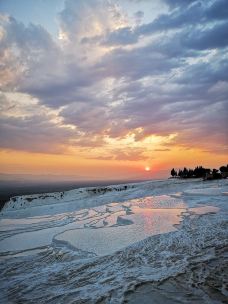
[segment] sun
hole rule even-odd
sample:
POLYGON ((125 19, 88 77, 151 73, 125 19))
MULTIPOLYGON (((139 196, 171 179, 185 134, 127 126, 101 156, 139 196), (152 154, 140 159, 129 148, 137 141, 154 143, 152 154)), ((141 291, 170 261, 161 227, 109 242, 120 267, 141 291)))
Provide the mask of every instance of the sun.
POLYGON ((149 166, 146 166, 145 169, 145 171, 150 171, 151 170, 149 166))

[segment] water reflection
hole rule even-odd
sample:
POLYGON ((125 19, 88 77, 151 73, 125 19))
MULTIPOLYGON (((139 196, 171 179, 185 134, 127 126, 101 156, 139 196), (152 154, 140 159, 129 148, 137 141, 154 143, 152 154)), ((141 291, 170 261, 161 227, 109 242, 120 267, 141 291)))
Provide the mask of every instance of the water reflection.
POLYGON ((94 253, 98 255, 104 255, 112 253, 134 243, 153 235, 165 233, 176 230, 176 225, 180 223, 182 214, 188 212, 191 214, 202 214, 210 212, 217 212, 219 208, 207 206, 187 209, 187 206, 182 199, 165 195, 160 196, 146 197, 119 203, 113 203, 88 209, 84 209, 79 211, 58 214, 51 216, 43 216, 9 220, 3 218, 1 222, 0 245, 0 252, 11 252, 19 250, 30 250, 36 248, 53 244, 63 243, 71 248, 79 249, 85 251, 94 253))

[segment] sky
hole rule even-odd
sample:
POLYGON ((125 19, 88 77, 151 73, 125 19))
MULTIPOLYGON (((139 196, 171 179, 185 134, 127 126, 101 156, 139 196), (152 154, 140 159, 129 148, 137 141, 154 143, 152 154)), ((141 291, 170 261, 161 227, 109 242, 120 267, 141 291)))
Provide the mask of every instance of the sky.
POLYGON ((171 168, 193 167, 199 165, 215 168, 227 163, 228 141, 227 133, 228 125, 228 0, 64 0, 0 0, 0 173, 9 174, 53 175, 65 177, 72 176, 79 180, 90 179, 143 179, 168 177, 171 168))

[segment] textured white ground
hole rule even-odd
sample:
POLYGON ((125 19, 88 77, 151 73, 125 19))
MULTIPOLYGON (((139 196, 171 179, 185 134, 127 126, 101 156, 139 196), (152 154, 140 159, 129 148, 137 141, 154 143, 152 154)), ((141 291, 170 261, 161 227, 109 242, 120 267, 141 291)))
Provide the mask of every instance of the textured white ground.
MULTIPOLYGON (((13 198, 5 205, 0 214, 0 288, 1 302, 6 303, 119 303, 125 302, 134 303, 130 296, 130 292, 140 285, 149 282, 154 284, 185 273, 194 257, 198 263, 214 258, 218 248, 226 248, 227 242, 228 180, 204 182, 200 180, 183 180, 173 179, 132 184, 80 189, 57 193, 32 195, 13 198)), ((208 303, 224 303, 214 301, 208 291, 203 291, 200 297, 208 303)), ((219 290, 221 302, 226 295, 224 287, 226 283, 224 277, 219 290)), ((224 263, 224 249, 218 261, 224 263)), ((152 302, 155 303, 160 298, 155 295, 152 302)), ((181 303, 185 303, 182 295, 181 303)), ((173 303, 178 303, 175 297, 173 303)), ((142 294, 138 293, 142 301, 142 294)))

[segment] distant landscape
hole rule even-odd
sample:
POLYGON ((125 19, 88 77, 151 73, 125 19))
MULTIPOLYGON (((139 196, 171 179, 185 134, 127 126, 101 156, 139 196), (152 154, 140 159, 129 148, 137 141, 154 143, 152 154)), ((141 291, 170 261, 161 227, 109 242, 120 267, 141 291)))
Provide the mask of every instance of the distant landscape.
POLYGON ((11 197, 24 195, 31 194, 48 193, 53 192, 58 192, 85 187, 105 186, 109 185, 136 182, 141 180, 130 180, 126 181, 126 180, 119 181, 115 180, 104 181, 98 180, 100 181, 47 181, 35 180, 31 181, 27 180, 0 180, 0 210, 4 205, 11 197))

